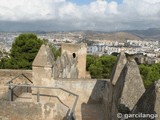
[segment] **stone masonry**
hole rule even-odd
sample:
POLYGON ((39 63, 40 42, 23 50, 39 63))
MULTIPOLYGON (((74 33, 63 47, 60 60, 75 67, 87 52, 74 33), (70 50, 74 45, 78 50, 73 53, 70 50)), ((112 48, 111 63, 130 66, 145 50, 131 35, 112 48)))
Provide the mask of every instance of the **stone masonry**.
POLYGON ((125 66, 121 72, 121 74, 116 83, 114 87, 113 94, 112 113, 113 115, 111 116, 116 117, 116 118, 112 118, 115 120, 117 119, 117 117, 116 115, 119 113, 126 114, 130 112, 133 108, 134 106, 138 101, 140 97, 141 97, 145 90, 138 67, 134 59, 130 60, 128 60, 125 66))
POLYGON ((85 69, 86 63, 86 57, 87 45, 83 43, 79 44, 62 44, 61 48, 61 52, 62 54, 66 52, 68 55, 73 56, 73 58, 77 58, 78 64, 77 62, 77 66, 79 73, 78 78, 86 78, 86 67, 85 69))
MULTIPOLYGON (((156 119, 157 117, 157 120, 159 120, 160 118, 160 80, 154 83, 156 84, 153 85, 147 90, 145 92, 141 97, 134 107, 131 112, 131 114, 139 114, 137 113, 152 114, 157 115, 156 119)), ((139 120, 148 120, 152 119, 152 115, 150 118, 139 118, 139 120)))
MULTIPOLYGON (((73 93, 78 95, 78 100, 76 106, 74 115, 74 119, 79 120, 123 120, 116 117, 118 113, 125 114, 136 114, 140 113, 147 114, 156 114, 160 115, 160 82, 158 81, 152 86, 149 89, 145 90, 141 76, 139 71, 138 66, 134 59, 125 57, 125 53, 121 53, 118 57, 117 61, 113 69, 112 74, 110 80, 86 79, 86 53, 87 49, 85 44, 74 45, 72 44, 62 44, 61 50, 62 54, 55 60, 54 56, 50 48, 46 45, 42 45, 33 63, 32 70, 32 76, 33 86, 48 87, 62 88, 73 93)), ((14 92, 18 96, 14 96, 14 101, 11 102, 7 101, 7 98, 4 100, 0 100, 0 119, 5 120, 35 120, 33 119, 42 120, 65 120, 69 110, 72 109, 75 100, 75 96, 60 89, 56 89, 52 90, 48 89, 42 89, 38 90, 34 88, 31 89, 30 93, 21 93, 26 91, 21 88, 16 88, 14 92), (37 102, 37 95, 40 91, 40 100, 41 101, 37 102), (21 89, 21 92, 17 91, 21 89)), ((1 87, 3 93, 7 96, 8 92, 5 85, 5 90, 3 92, 3 87, 1 87)), ((22 78, 20 78, 13 84, 23 85, 23 83, 18 81, 22 78)), ((4 81, 0 82, 4 87, 4 81)), ((158 116, 155 120, 160 120, 158 116)), ((0 74, 2 78, 4 74, 0 74)), ((132 120, 136 120, 134 117, 132 120)), ((150 120, 146 118, 145 120, 150 120)))
POLYGON ((118 57, 116 63, 112 72, 111 76, 110 80, 111 78, 111 82, 114 86, 115 85, 121 73, 121 72, 126 64, 127 62, 127 60, 124 52, 121 52, 118 57))

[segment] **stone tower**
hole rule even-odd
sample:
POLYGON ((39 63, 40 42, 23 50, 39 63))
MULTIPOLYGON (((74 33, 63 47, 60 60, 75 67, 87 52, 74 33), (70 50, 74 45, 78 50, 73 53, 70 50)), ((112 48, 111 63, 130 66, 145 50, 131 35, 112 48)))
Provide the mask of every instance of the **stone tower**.
POLYGON ((33 82, 35 86, 50 86, 52 82, 51 78, 53 77, 52 70, 54 63, 55 59, 54 61, 54 56, 52 52, 49 47, 50 46, 44 45, 42 45, 39 51, 32 64, 33 78, 33 82))
POLYGON ((64 43, 63 45, 62 43, 61 49, 61 53, 64 54, 65 52, 69 55, 72 55, 72 57, 78 60, 77 66, 79 73, 78 79, 79 78, 85 78, 86 76, 86 59, 87 49, 87 45, 83 43, 79 44, 70 44, 64 43))

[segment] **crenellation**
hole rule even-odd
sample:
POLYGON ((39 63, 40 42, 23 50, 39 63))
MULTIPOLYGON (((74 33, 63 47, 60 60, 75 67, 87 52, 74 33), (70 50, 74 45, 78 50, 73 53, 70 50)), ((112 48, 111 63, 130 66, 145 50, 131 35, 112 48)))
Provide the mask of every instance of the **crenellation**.
MULTIPOLYGON (((152 114, 157 115, 156 120, 159 120, 160 118, 159 114, 160 116, 160 80, 158 81, 157 81, 149 88, 148 88, 138 101, 134 107, 131 112, 131 114, 136 114, 140 113, 147 114, 152 114)), ((143 120, 144 118, 143 119, 141 118, 138 120, 143 120)), ((133 120, 135 119, 130 119, 133 120)))
POLYGON ((122 70, 123 70, 124 67, 127 62, 127 60, 126 56, 124 52, 121 52, 118 57, 117 60, 117 61, 112 72, 111 77, 111 81, 113 85, 115 85, 120 75, 122 70))
MULTIPOLYGON (((67 44, 62 44, 62 55, 55 60, 52 52, 48 46, 42 45, 33 63, 32 70, 28 73, 32 75, 33 86, 46 87, 63 88, 64 90, 69 91, 73 93, 78 95, 78 99, 74 113, 73 117, 77 120, 121 120, 117 116, 118 113, 125 114, 136 114, 140 112, 145 113, 151 114, 155 112, 156 114, 160 114, 160 83, 158 80, 150 89, 145 90, 143 82, 140 74, 139 69, 137 64, 133 58, 127 58, 124 52, 120 53, 120 54, 114 67, 112 73, 110 80, 87 79, 86 75, 86 45, 84 44, 77 45, 67 44)), ((65 118, 69 109, 72 109, 75 99, 74 95, 66 92, 61 89, 40 89, 30 88, 27 94, 28 88, 24 87, 17 87, 14 91, 17 96, 18 97, 14 96, 13 102, 4 101, 6 102, 0 106, 0 107, 4 107, 4 105, 8 104, 7 108, 3 113, 0 109, 0 116, 2 116, 6 119, 14 119, 16 114, 16 120, 20 120, 26 116, 26 120, 31 120, 39 116, 41 117, 36 120, 48 120, 52 119, 57 120, 71 120, 65 118), (6 112, 8 108, 12 112, 10 115, 6 112), (38 93, 40 96, 38 103, 37 102, 38 96, 37 98, 38 93), (31 111, 34 109, 38 110, 38 112, 31 111), (14 111, 15 109, 22 112, 19 112, 14 111), (14 110, 13 106, 17 105, 14 110), (23 105, 21 109, 20 105, 23 105), (32 110, 29 106, 31 106, 32 110)), ((0 90, 0 100, 8 100, 8 90, 7 85, 5 88, 3 82, 1 82, 3 84, 0 90)), ((7 75, 7 79, 14 74, 12 73, 8 74, 0 70, 1 80, 3 81, 3 76, 7 75)), ((22 76, 13 84, 25 84, 22 81, 22 76)))

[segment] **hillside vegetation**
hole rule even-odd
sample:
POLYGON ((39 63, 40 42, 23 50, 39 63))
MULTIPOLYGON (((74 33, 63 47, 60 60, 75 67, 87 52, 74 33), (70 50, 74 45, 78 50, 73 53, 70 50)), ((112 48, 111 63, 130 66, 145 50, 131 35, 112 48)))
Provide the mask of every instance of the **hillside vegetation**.
POLYGON ((126 40, 141 40, 141 37, 139 37, 133 34, 125 32, 118 32, 108 33, 104 33, 90 32, 91 33, 86 33, 86 39, 89 40, 98 40, 96 39, 101 40, 108 40, 115 41, 124 42, 126 40))
MULTIPOLYGON (((86 70, 90 72, 92 78, 93 78, 102 79, 100 78, 110 79, 111 72, 116 61, 116 57, 114 56, 101 56, 101 57, 89 55, 87 57, 87 65, 86 70)), ((158 64, 146 65, 148 64, 143 64, 139 65, 140 73, 142 77, 145 87, 148 88, 150 86, 156 81, 160 79, 160 63, 156 63, 158 64)))

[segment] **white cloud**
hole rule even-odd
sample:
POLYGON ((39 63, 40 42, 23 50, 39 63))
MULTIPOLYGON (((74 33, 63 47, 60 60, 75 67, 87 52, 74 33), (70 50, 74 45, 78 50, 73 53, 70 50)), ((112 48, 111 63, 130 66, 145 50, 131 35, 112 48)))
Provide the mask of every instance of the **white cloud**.
POLYGON ((89 4, 85 5, 80 5, 70 2, 67 0, 0 0, 0 21, 30 22, 34 21, 44 21, 49 22, 53 26, 57 26, 63 29, 65 26, 69 29, 84 29, 105 30, 128 29, 141 29, 149 27, 155 27, 159 25, 160 25, 160 0, 124 0, 120 5, 116 2, 109 2, 106 0, 98 0, 94 1, 89 4))

